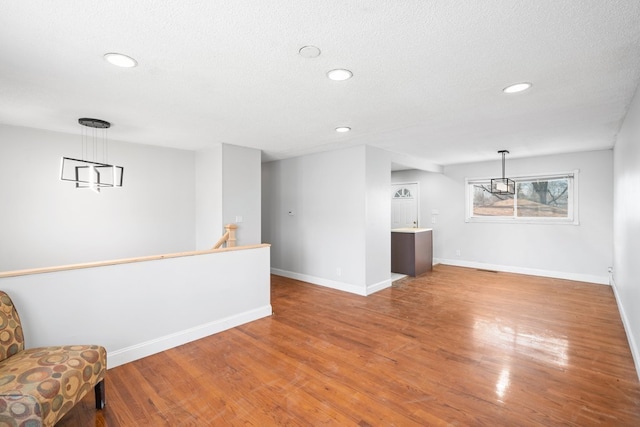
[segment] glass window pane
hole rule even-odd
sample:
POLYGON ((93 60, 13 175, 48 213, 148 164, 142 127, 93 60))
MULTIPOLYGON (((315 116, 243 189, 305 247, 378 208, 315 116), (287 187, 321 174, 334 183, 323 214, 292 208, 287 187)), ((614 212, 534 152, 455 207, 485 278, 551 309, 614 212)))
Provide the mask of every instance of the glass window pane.
POLYGON ((483 185, 473 185, 473 216, 487 216, 514 217, 514 203, 512 195, 495 195, 490 193, 489 184, 483 185))
POLYGON ((569 181, 566 177, 556 179, 517 182, 517 217, 542 217, 567 218, 569 213, 568 209, 569 181))
POLYGON ((394 198, 413 198, 410 190, 406 188, 401 188, 403 189, 399 189, 394 195, 394 198))

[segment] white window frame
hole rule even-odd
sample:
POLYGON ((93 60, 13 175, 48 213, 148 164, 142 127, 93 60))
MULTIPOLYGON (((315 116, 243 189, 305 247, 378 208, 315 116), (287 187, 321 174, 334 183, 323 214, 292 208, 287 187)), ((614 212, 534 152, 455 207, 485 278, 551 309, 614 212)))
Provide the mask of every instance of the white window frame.
POLYGON ((477 216, 473 215, 473 200, 474 196, 473 185, 483 184, 489 186, 491 178, 465 178, 465 222, 472 223, 516 223, 520 224, 524 223, 535 224, 560 224, 579 225, 579 205, 578 201, 579 187, 579 170, 574 170, 569 172, 561 172, 540 174, 514 177, 508 177, 516 182, 516 187, 518 182, 536 180, 548 180, 560 178, 573 178, 569 179, 568 210, 568 214, 567 218, 546 217, 517 217, 517 193, 514 197, 514 216, 477 216))

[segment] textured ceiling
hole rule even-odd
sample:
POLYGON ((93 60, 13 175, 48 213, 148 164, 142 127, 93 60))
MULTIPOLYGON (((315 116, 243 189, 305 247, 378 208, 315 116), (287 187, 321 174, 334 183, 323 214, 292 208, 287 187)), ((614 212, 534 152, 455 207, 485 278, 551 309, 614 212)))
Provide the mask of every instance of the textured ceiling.
POLYGON ((109 139, 196 150, 218 142, 261 149, 265 160, 283 158, 346 146, 368 144, 440 165, 498 159, 497 149, 509 149, 513 158, 611 147, 640 78, 640 1, 634 0, 505 0, 483 1, 372 0, 368 1, 324 0, 167 1, 137 0, 38 0, 18 1, 0 0, 0 123, 79 134, 78 117, 95 117, 112 122, 109 139), (125 70, 106 63, 102 56, 108 52, 122 52, 138 59, 139 67, 125 70), (328 80, 325 72, 335 68, 350 68, 355 77, 342 83, 328 80), (528 92, 508 96, 501 92, 506 85, 522 81, 534 82, 528 92), (310 60, 297 53, 305 45, 317 45, 323 54, 310 60), (336 126, 350 126, 354 131, 343 135, 334 132, 336 126))

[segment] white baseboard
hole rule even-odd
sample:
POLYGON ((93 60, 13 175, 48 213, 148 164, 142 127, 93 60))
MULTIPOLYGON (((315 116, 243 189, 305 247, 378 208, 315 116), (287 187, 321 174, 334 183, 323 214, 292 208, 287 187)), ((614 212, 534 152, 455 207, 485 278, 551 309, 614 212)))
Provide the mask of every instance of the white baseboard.
POLYGON ((392 286, 392 279, 385 280, 372 285, 366 286, 366 288, 359 286, 342 282, 339 282, 317 277, 274 268, 270 269, 272 274, 290 278, 302 281, 309 283, 364 296, 370 295, 384 289, 392 286))
POLYGON ((627 338, 630 347, 636 370, 637 377, 640 381, 640 349, 631 332, 632 331, 624 308, 620 301, 615 281, 612 275, 609 278, 611 287, 612 287, 618 308, 620 314, 627 338))
POLYGON ((608 276, 601 276, 573 273, 562 272, 527 268, 509 266, 483 263, 452 259, 434 259, 434 264, 441 264, 464 267, 514 273, 562 279, 585 282, 605 285, 609 285, 609 280, 608 276))
POLYGON ((194 327, 121 349, 108 352, 107 358, 109 369, 127 363, 173 348, 240 325, 272 315, 272 308, 270 304, 259 308, 194 327))
POLYGON ((390 277, 390 279, 385 280, 372 285, 367 286, 367 289, 366 294, 369 295, 390 287, 392 286, 393 281, 390 277))
POLYGON ((342 282, 335 281, 318 277, 293 272, 276 268, 272 268, 271 271, 272 274, 290 278, 330 288, 355 294, 365 296, 385 288, 391 286, 391 280, 387 282, 383 282, 370 286, 369 288, 342 282))

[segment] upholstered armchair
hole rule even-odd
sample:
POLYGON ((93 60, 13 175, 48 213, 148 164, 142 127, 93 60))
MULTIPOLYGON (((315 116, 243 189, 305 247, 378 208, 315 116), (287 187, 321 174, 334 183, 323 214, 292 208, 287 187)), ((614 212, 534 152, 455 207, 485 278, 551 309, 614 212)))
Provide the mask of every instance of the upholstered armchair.
POLYGON ((23 332, 20 319, 11 299, 5 292, 0 291, 0 425, 15 426, 53 426, 58 421, 93 388, 95 390, 96 408, 101 409, 105 406, 104 391, 104 379, 106 371, 106 349, 98 345, 67 345, 24 349, 23 332))

